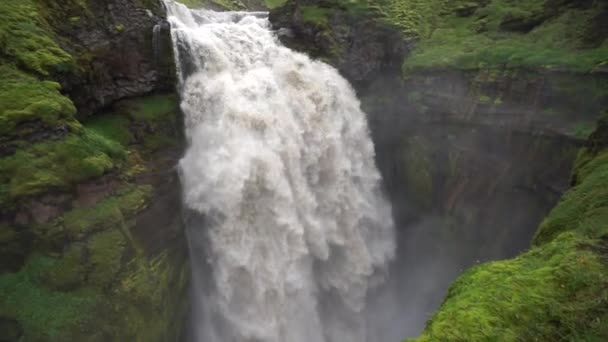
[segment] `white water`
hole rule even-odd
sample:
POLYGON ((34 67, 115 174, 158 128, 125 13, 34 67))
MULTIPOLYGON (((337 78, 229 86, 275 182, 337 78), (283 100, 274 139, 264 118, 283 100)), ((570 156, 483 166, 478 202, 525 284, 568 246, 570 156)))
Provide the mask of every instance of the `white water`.
POLYGON ((180 164, 185 206, 200 217, 188 223, 193 273, 193 340, 203 342, 359 342, 374 341, 365 310, 369 291, 382 282, 395 249, 394 232, 390 206, 381 195, 379 174, 374 163, 374 151, 365 116, 351 86, 332 67, 280 46, 263 14, 194 11, 169 0, 167 5, 175 48, 188 148, 180 164))

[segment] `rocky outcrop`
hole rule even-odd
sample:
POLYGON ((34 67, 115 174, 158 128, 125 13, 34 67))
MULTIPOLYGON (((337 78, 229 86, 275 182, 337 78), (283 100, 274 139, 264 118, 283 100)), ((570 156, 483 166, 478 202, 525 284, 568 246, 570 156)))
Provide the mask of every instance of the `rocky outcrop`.
POLYGON ((80 116, 87 116, 121 99, 143 95, 153 91, 173 91, 175 72, 173 64, 172 48, 169 28, 161 1, 128 1, 113 0, 109 1, 91 1, 84 11, 66 21, 58 19, 52 24, 60 38, 61 46, 77 59, 78 69, 74 74, 60 78, 64 90, 70 97, 76 106, 80 116))
POLYGON ((388 74, 400 74, 401 65, 408 48, 403 36, 396 27, 380 22, 373 12, 365 11, 354 13, 336 3, 301 0, 289 2, 284 6, 270 12, 270 20, 275 28, 280 30, 280 38, 284 44, 293 49, 305 52, 315 58, 323 59, 334 66, 355 85, 363 85, 367 84, 379 75, 388 74))

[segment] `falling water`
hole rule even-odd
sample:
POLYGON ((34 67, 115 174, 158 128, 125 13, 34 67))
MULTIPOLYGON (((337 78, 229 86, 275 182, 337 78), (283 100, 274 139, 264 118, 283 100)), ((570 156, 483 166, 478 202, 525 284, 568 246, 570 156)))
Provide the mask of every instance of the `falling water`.
POLYGON ((162 57, 161 54, 161 43, 160 41, 161 35, 160 35, 162 27, 161 24, 155 24, 153 28, 153 37, 152 44, 153 42, 154 60, 155 64, 159 64, 158 63, 162 57))
POLYGON ((365 116, 351 86, 331 67, 281 46, 272 31, 264 13, 193 11, 180 4, 166 0, 175 49, 188 148, 180 164, 185 207, 199 218, 187 221, 193 277, 193 299, 192 335, 196 342, 358 342, 373 341, 367 326, 366 302, 370 291, 385 279, 388 263, 394 257, 395 243, 390 206, 381 195, 379 174, 374 163, 374 151, 365 116))

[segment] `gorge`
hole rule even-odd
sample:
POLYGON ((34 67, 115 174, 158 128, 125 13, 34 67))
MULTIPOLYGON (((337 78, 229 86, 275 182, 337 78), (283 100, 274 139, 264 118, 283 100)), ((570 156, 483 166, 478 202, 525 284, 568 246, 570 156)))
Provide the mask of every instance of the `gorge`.
POLYGON ((434 0, 330 1, 184 0, 188 7, 171 0, 7 0, 0 4, 0 263, 0 341, 358 341, 362 342, 415 341, 602 341, 608 337, 606 244, 608 183, 606 168, 608 88, 607 3, 597 0, 494 0, 454 1, 434 0))

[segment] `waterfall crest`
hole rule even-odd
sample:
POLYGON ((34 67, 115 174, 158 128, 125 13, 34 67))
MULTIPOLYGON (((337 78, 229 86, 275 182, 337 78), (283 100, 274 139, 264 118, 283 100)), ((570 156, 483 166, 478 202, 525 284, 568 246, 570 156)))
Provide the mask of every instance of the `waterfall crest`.
POLYGON ((379 173, 374 163, 374 151, 365 116, 351 86, 331 67, 281 46, 272 31, 264 13, 222 12, 189 9, 178 3, 168 0, 166 4, 172 28, 188 148, 179 166, 185 207, 202 218, 188 223, 193 279, 193 340, 204 342, 260 341, 277 342, 369 342, 365 312, 367 293, 383 280, 396 247, 390 206, 381 194, 379 173))

